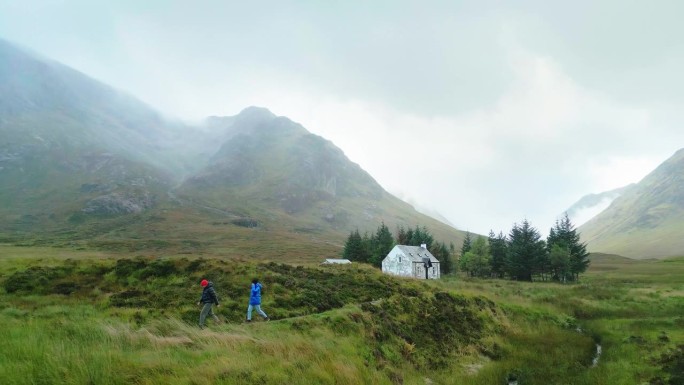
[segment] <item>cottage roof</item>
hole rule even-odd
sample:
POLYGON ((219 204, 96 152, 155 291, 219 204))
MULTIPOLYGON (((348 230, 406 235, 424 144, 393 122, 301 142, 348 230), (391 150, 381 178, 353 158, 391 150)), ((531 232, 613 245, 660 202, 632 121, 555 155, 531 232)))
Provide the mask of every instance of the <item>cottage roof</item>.
POLYGON ((422 258, 426 257, 430 258, 432 263, 439 263, 439 260, 435 257, 426 249, 419 246, 415 246, 397 245, 396 247, 406 256, 412 260, 410 261, 417 262, 423 262, 422 258))
POLYGON ((325 264, 347 264, 351 263, 351 261, 347 259, 327 259, 322 263, 325 264))

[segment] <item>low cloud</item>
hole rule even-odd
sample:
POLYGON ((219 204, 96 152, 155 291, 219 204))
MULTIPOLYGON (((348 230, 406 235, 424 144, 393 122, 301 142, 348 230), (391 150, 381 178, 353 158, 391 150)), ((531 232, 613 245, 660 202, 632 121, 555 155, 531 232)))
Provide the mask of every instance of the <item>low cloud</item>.
POLYGON ((274 96, 266 102, 277 113, 283 113, 302 123, 313 132, 330 139, 344 150, 347 155, 368 171, 389 191, 407 198, 421 206, 438 211, 460 228, 482 233, 491 230, 508 232, 513 223, 528 219, 545 234, 559 214, 583 195, 618 187, 637 181, 665 159, 661 156, 643 156, 641 149, 662 147, 662 138, 645 138, 640 133, 651 130, 651 111, 622 105, 599 92, 584 88, 575 82, 550 58, 518 50, 509 63, 516 77, 511 87, 491 107, 452 116, 424 116, 403 113, 387 105, 360 100, 340 101, 330 96, 311 99, 302 94, 295 98, 274 96))
POLYGON ((681 109, 684 52, 676 39, 682 34, 681 2, 665 2, 661 8, 610 0, 605 2, 582 1, 564 4, 535 0, 493 7, 482 2, 432 3, 430 7, 411 2, 325 5, 268 3, 261 4, 208 1, 190 5, 178 3, 108 3, 101 13, 66 2, 26 2, 16 5, 0 4, 0 33, 139 97, 168 114, 195 121, 209 115, 233 115, 249 105, 263 106, 303 124, 307 129, 334 142, 386 188, 428 210, 439 212, 460 228, 480 233, 508 231, 513 223, 528 219, 545 235, 556 216, 584 195, 635 183, 684 144, 681 109))

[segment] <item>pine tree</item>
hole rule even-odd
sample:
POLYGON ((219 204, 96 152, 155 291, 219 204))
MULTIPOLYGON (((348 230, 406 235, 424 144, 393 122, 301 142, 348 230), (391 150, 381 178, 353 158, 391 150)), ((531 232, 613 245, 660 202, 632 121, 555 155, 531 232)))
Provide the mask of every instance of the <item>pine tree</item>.
POLYGON ((382 261, 392 249, 395 245, 395 241, 392 235, 387 226, 383 222, 376 232, 374 239, 372 253, 371 258, 369 262, 374 266, 381 267, 382 261))
POLYGON ((440 242, 434 243, 430 252, 439 260, 440 264, 440 268, 441 274, 448 274, 452 273, 454 269, 453 264, 452 254, 449 249, 444 243, 440 242))
POLYGON ((568 280, 572 280, 573 276, 571 270, 571 257, 569 249, 554 243, 549 253, 549 262, 551 278, 554 280, 561 282, 565 282, 568 280))
POLYGON ((415 229, 412 233, 412 236, 410 240, 409 245, 415 246, 419 246, 425 244, 427 249, 431 249, 434 239, 433 237, 425 226, 421 228, 417 225, 415 229))
POLYGON ((458 267, 457 261, 456 252, 455 246, 453 242, 450 242, 449 249, 450 254, 451 258, 452 272, 456 272, 458 267))
POLYGON ((461 250, 460 254, 462 258, 467 252, 471 250, 472 244, 471 236, 469 232, 466 232, 466 233, 461 249, 461 250))
POLYGON ((490 230, 488 240, 491 258, 490 260, 492 276, 499 278, 503 278, 505 272, 506 256, 507 240, 501 231, 498 236, 495 236, 493 231, 490 230))
POLYGON ((397 230, 397 244, 402 245, 409 245, 409 244, 412 234, 409 234, 406 229, 402 226, 399 226, 397 230))
POLYGON ((343 253, 343 258, 348 259, 351 261, 364 262, 368 262, 362 258, 364 258, 364 248, 361 236, 360 235, 358 229, 351 232, 344 246, 343 253))
POLYGON ((366 231, 362 238, 362 243, 361 254, 362 256, 360 261, 367 263, 372 263, 371 261, 374 248, 375 250, 375 241, 374 236, 370 236, 366 231))
POLYGON ((532 281, 534 273, 539 271, 539 266, 547 256, 546 245, 539 233, 526 219, 521 225, 515 224, 509 236, 509 241, 507 251, 506 271, 510 277, 516 280, 528 281, 532 281))
POLYGON ((585 272, 588 267, 590 262, 588 258, 589 254, 586 250, 586 244, 580 241, 580 237, 570 220, 566 212, 561 220, 557 220, 547 239, 548 248, 549 252, 554 246, 558 246, 563 249, 567 249, 569 253, 570 265, 570 276, 566 279, 574 280, 578 280, 580 274, 585 272))

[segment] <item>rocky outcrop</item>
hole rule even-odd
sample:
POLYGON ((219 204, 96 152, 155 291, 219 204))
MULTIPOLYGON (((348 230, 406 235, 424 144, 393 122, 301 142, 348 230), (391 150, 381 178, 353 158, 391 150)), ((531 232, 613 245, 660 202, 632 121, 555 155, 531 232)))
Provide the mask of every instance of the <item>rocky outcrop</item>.
POLYGON ((126 193, 115 192, 97 197, 87 202, 86 207, 81 210, 86 214, 105 215, 119 215, 124 214, 139 213, 154 206, 155 202, 155 197, 148 192, 132 193, 126 193))

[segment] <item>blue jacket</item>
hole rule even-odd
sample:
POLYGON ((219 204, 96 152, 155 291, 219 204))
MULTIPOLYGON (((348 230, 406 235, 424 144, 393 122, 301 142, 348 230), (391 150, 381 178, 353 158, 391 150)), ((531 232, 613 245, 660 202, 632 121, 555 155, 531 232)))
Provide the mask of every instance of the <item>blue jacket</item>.
POLYGON ((250 299, 249 304, 252 305, 260 305, 261 303, 261 291, 262 287, 261 283, 255 283, 257 284, 252 283, 251 286, 250 299))

